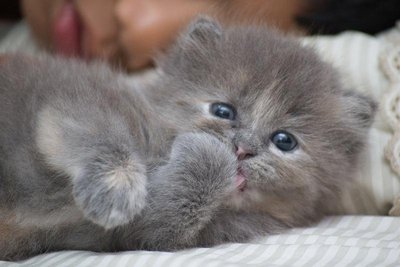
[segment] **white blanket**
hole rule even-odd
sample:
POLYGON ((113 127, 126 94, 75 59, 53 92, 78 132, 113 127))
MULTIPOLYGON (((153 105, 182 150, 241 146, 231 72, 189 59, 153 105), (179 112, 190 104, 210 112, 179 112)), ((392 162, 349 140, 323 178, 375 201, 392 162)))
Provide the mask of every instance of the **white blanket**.
POLYGON ((212 248, 199 248, 172 253, 139 251, 116 253, 97 253, 82 251, 70 251, 46 254, 18 263, 0 263, 0 266, 16 266, 65 267, 69 266, 80 267, 126 267, 130 266, 141 267, 163 267, 167 266, 180 267, 254 266, 353 266, 400 266, 400 218, 390 217, 358 216, 342 216, 327 218, 316 226, 303 229, 294 229, 280 235, 271 236, 243 244, 228 244, 212 248))

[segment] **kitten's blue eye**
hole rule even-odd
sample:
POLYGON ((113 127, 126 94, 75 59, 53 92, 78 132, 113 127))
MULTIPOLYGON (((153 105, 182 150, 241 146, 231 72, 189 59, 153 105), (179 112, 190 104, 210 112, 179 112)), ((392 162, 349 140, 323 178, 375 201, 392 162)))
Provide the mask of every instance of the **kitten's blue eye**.
POLYGON ((278 131, 271 135, 271 140, 275 145, 276 147, 282 151, 287 152, 294 150, 297 146, 298 145, 297 141, 293 135, 287 132, 283 131, 278 131))
POLYGON ((230 120, 235 120, 236 116, 236 112, 235 108, 228 104, 224 103, 213 103, 211 106, 210 111, 212 114, 220 118, 230 120))

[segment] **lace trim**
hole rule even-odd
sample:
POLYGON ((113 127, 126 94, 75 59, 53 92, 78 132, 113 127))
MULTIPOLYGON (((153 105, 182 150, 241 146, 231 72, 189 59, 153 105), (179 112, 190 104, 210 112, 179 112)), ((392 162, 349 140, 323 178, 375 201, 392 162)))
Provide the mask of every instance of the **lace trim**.
MULTIPOLYGON (((384 73, 387 77, 391 83, 399 83, 400 81, 400 43, 399 41, 399 46, 391 46, 382 54, 381 59, 381 66, 384 73)), ((400 36, 400 31, 399 34, 400 36)))
POLYGON ((400 174, 400 131, 397 131, 393 136, 385 148, 385 156, 389 161, 392 168, 397 174, 400 174))
POLYGON ((395 83, 390 86, 388 92, 384 94, 382 101, 382 109, 385 117, 388 123, 394 132, 398 131, 400 126, 400 81, 399 83, 395 83))
POLYGON ((398 24, 398 30, 393 34, 391 39, 392 43, 385 52, 381 55, 381 66, 383 71, 391 83, 388 92, 383 96, 381 106, 384 115, 393 132, 393 136, 385 147, 385 157, 390 163, 392 169, 400 176, 400 24, 398 24))

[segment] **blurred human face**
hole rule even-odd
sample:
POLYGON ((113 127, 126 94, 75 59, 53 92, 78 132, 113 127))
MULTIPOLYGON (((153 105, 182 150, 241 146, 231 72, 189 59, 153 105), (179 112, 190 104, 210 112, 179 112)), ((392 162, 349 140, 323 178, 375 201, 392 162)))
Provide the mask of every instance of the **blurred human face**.
POLYGON ((67 56, 74 56, 88 59, 99 58, 125 67, 129 70, 135 70, 148 66, 156 54, 166 49, 175 39, 179 31, 195 16, 200 13, 210 14, 216 16, 223 22, 227 24, 232 24, 258 22, 272 24, 284 30, 289 30, 294 28, 293 18, 302 8, 304 0, 254 0, 250 1, 238 0, 223 1, 207 0, 200 1, 196 0, 22 0, 22 5, 25 16, 32 29, 34 35, 40 44, 51 51, 67 56))
POLYGON ((173 43, 180 30, 186 26, 193 17, 200 13, 210 13, 213 6, 213 1, 183 0, 118 0, 115 8, 115 12, 119 28, 119 41, 121 50, 124 57, 124 63, 131 69, 136 69, 146 64, 149 58, 154 58, 157 53, 166 49, 173 43))
POLYGON ((40 44, 53 51, 68 56, 75 56, 87 58, 103 58, 108 60, 112 60, 118 57, 117 36, 117 26, 113 10, 114 10, 115 0, 81 0, 77 1, 65 0, 23 0, 22 5, 25 16, 40 44))
POLYGON ((69 0, 22 0, 23 12, 32 29, 33 33, 41 45, 50 50, 66 56, 75 56, 88 59, 101 58, 116 63, 121 63, 129 69, 137 69, 148 65, 155 54, 164 49, 171 43, 178 32, 192 17, 205 8, 205 4, 190 0, 171 0, 167 1, 153 0, 81 0, 77 1, 69 0))

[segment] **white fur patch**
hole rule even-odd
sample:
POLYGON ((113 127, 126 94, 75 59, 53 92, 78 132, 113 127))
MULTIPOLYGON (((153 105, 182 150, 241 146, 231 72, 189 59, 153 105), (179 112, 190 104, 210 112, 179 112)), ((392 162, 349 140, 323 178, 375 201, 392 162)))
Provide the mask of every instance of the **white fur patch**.
POLYGON ((79 175, 81 168, 71 158, 66 155, 67 151, 67 148, 64 143, 60 124, 64 122, 56 113, 56 112, 49 108, 44 108, 38 115, 38 124, 36 132, 36 144, 39 150, 43 155, 44 155, 46 162, 57 169, 57 170, 65 172, 70 176, 75 177, 79 175))
POLYGON ((132 158, 123 167, 121 166, 106 174, 103 178, 111 193, 121 197, 122 193, 127 194, 122 196, 122 198, 125 202, 123 206, 125 210, 120 210, 119 205, 114 206, 113 204, 110 210, 109 215, 98 222, 107 229, 110 228, 127 223, 137 214, 142 210, 146 203, 146 198, 147 192, 146 188, 147 180, 144 167, 136 162, 132 158), (120 190, 123 188, 129 190, 120 190))

